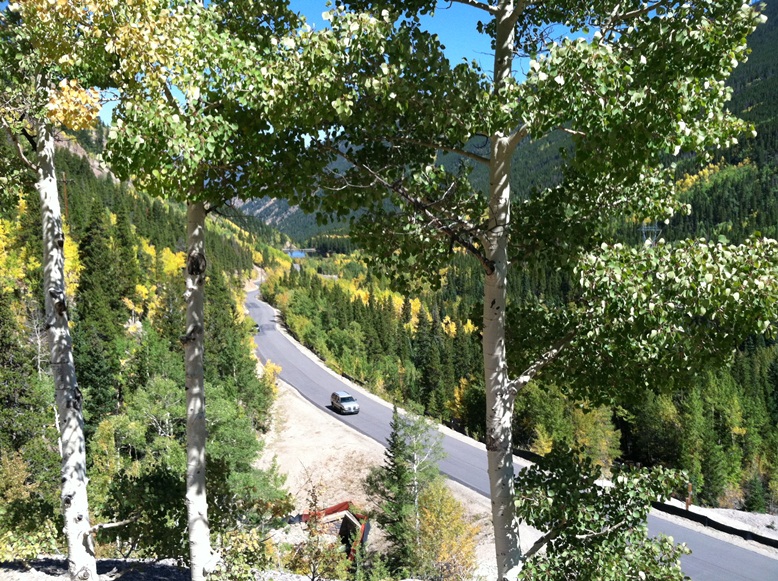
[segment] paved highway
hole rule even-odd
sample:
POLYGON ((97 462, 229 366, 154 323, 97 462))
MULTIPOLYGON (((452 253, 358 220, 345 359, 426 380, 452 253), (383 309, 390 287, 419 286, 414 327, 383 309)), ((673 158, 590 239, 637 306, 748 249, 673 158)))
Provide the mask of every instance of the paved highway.
MULTIPOLYGON (((269 360, 281 366, 281 378, 314 404, 320 406, 353 428, 383 444, 388 436, 391 417, 390 408, 346 384, 335 374, 301 351, 299 346, 278 330, 274 308, 259 300, 256 291, 247 296, 246 306, 250 315, 259 326, 259 332, 256 338, 258 355, 263 362, 269 360), (356 392, 361 408, 358 415, 340 416, 329 407, 329 397, 332 392, 343 389, 356 392)), ((683 571, 696 581, 778 581, 778 559, 774 559, 651 515, 648 528, 652 534, 663 533, 671 536, 678 542, 685 542, 694 552, 682 558, 683 571)), ((443 443, 447 456, 440 464, 441 471, 451 478, 485 496, 489 495, 486 454, 482 445, 466 438, 445 436, 443 443)))

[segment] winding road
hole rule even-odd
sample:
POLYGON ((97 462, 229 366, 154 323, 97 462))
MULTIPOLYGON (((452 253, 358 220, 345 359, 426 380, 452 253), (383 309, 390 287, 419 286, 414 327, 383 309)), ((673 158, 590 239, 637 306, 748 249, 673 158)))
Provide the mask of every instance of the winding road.
MULTIPOLYGON (((258 325, 259 332, 256 336, 257 354, 263 362, 269 360, 281 366, 280 378, 295 388, 304 397, 332 414, 351 427, 383 444, 389 434, 391 408, 373 396, 355 389, 304 351, 298 344, 279 331, 276 311, 258 298, 258 290, 247 294, 246 307, 251 317, 258 325), (340 416, 328 406, 331 392, 343 389, 354 392, 358 397, 361 409, 358 415, 340 416)), ((694 552, 682 558, 682 567, 685 574, 698 581, 778 581, 778 560, 730 543, 664 519, 649 516, 649 529, 652 534, 664 533, 673 537, 676 542, 685 542, 694 552)), ((440 464, 441 471, 454 480, 488 497, 489 493, 486 453, 482 444, 461 436, 445 436, 443 442, 447 456, 440 464)))

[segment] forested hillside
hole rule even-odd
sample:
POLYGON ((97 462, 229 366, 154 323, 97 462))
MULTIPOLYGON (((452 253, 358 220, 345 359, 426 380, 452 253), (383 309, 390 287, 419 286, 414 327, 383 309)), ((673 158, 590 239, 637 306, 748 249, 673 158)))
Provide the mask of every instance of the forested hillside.
MULTIPOLYGON (((726 361, 711 361, 689 380, 659 373, 651 377, 651 391, 642 398, 607 407, 566 399, 563 386, 540 379, 519 395, 514 418, 514 446, 544 454, 558 441, 582 448, 595 462, 607 467, 616 461, 684 468, 689 474, 699 503, 771 511, 778 507, 778 352, 771 333, 750 338, 726 361)), ((335 367, 397 401, 416 401, 430 414, 477 437, 483 434, 484 406, 482 361, 478 349, 482 289, 477 265, 462 255, 443 275, 441 291, 426 290, 410 298, 388 292, 389 281, 373 277, 358 258, 303 262, 301 274, 293 272, 267 285, 268 296, 281 307, 293 332, 335 367), (324 280, 315 273, 339 275, 338 282, 324 280)), ((677 178, 692 212, 678 215, 668 224, 614 223, 617 238, 628 244, 642 244, 646 236, 672 241, 687 238, 726 239, 737 244, 754 234, 778 238, 778 80, 774 55, 778 52, 778 10, 767 5, 768 22, 750 38, 752 53, 747 63, 738 67, 730 80, 735 92, 730 109, 756 125, 757 137, 742 136, 738 145, 715 156, 715 161, 701 168, 693 156, 680 160, 677 178)), ((517 332, 539 296, 547 305, 564 306, 578 291, 566 270, 538 262, 511 270, 508 334, 517 332)), ((516 152, 514 196, 523 199, 558 180, 558 163, 570 143, 561 137, 523 144, 533 152, 528 163, 526 151, 516 152)), ((474 163, 470 181, 482 189, 488 176, 474 163)), ((454 155, 441 155, 441 162, 452 167, 461 163, 454 155)), ((484 153, 487 142, 471 141, 470 150, 484 153)), ((520 370, 517 353, 513 355, 515 370, 520 370)), ((322 243, 322 255, 333 250, 322 243)))
MULTIPOLYGON (((89 495, 95 522, 127 522, 97 535, 99 556, 126 554, 185 558, 188 554, 184 503, 185 449, 184 365, 181 340, 184 329, 184 214, 182 206, 158 200, 112 180, 95 178, 86 159, 61 148, 56 156, 65 200, 66 260, 76 367, 83 396, 89 466, 89 495)), ((29 187, 19 199, 3 200, 0 221, 0 471, 0 560, 63 551, 60 520, 58 432, 48 350, 42 312, 40 213, 35 192, 29 187)), ((249 325, 242 314, 242 285, 256 264, 289 260, 269 244, 273 237, 262 225, 263 238, 224 219, 208 220, 208 290, 205 324, 207 328, 205 371, 209 393, 209 492, 212 496, 211 525, 223 533, 234 529, 238 521, 265 525, 287 510, 287 498, 275 473, 259 471, 252 467, 261 446, 256 434, 264 431, 273 394, 273 375, 258 380, 249 325)))

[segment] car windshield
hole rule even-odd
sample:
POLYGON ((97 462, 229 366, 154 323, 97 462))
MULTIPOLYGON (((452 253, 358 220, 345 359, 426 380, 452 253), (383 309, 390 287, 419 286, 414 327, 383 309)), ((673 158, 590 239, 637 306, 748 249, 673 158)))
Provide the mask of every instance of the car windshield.
POLYGON ((343 397, 340 399, 341 403, 349 403, 354 402, 356 401, 354 397, 350 396, 345 396, 347 397, 343 397))

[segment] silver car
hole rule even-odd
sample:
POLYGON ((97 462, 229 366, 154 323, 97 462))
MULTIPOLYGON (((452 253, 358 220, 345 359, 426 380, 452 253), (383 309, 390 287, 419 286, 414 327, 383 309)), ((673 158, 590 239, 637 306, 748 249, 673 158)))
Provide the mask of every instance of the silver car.
POLYGON ((356 399, 350 394, 344 391, 338 391, 331 394, 331 403, 333 410, 343 414, 357 414, 359 411, 359 405, 356 399))

